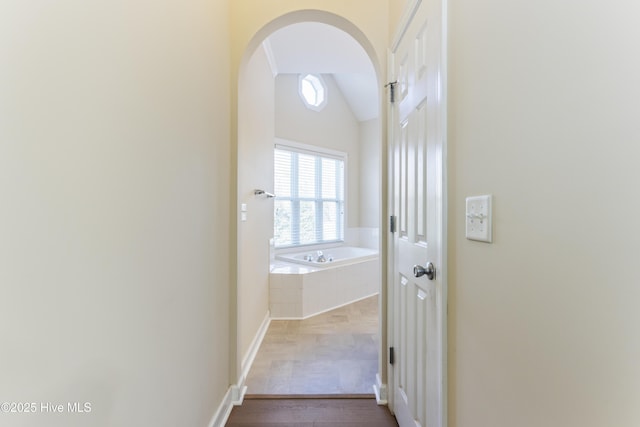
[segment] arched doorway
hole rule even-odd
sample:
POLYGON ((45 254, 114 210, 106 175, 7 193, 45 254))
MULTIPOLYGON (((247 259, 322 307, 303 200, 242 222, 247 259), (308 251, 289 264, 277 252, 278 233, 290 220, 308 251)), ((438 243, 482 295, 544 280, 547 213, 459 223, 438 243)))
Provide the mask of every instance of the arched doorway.
MULTIPOLYGON (((269 106, 265 99, 275 95, 275 85, 272 91, 266 83, 279 74, 277 60, 270 56, 265 45, 271 36, 284 29, 304 23, 320 24, 347 34, 368 59, 375 87, 374 103, 377 107, 377 122, 368 126, 368 134, 377 140, 374 150, 361 150, 370 157, 350 160, 367 165, 376 164, 376 171, 368 170, 369 179, 375 180, 377 185, 377 211, 373 214, 377 232, 374 238, 381 254, 385 254, 381 230, 385 202, 381 196, 383 166, 385 159, 382 137, 383 121, 380 106, 382 79, 375 53, 371 44, 360 30, 349 21, 337 15, 322 11, 305 10, 286 14, 272 21, 255 34, 245 51, 241 63, 238 78, 238 193, 239 217, 238 222, 237 287, 237 359, 239 363, 240 386, 244 383, 250 364, 268 324, 266 313, 269 308, 269 270, 273 248, 268 245, 269 236, 273 234, 273 205, 265 193, 273 193, 273 140, 280 136, 275 123, 275 105, 269 106), (265 50, 263 61, 268 63, 272 73, 270 77, 264 72, 255 75, 251 62, 259 50, 265 50), (378 156, 374 159, 369 154, 377 151, 378 156), (257 195, 255 190, 264 190, 257 195)), ((384 317, 386 302, 384 289, 380 288, 379 311, 382 316, 378 326, 378 341, 379 349, 385 348, 384 317)), ((355 220, 347 216, 345 223, 348 228, 359 228, 361 216, 371 213, 372 209, 363 209, 355 220)), ((381 351, 378 362, 378 377, 385 378, 383 358, 385 353, 381 351)), ((319 68, 306 70, 321 75, 338 75, 327 68, 319 68)), ((358 174, 348 180, 366 181, 365 175, 359 167, 358 174)), ((355 191, 348 191, 354 200, 360 200, 357 186, 355 191)), ((380 256, 379 278, 381 283, 384 256, 380 256)), ((344 87, 350 86, 339 76, 332 86, 340 86, 337 82, 342 79, 344 87)), ((381 384, 385 381, 372 379, 372 384, 381 384)), ((347 214, 361 209, 353 207, 347 214)))

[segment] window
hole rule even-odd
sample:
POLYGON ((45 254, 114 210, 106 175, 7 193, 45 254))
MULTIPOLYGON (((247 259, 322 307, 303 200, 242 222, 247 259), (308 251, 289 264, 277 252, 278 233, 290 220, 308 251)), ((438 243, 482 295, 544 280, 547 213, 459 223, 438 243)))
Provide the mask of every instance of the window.
POLYGON ((326 104, 326 88, 324 83, 320 76, 311 74, 305 75, 307 76, 300 75, 299 82, 299 92, 304 102, 307 107, 316 111, 320 111, 326 104))
POLYGON ((296 246, 340 241, 344 241, 344 155, 327 154, 291 147, 277 145, 274 154, 274 187, 276 195, 274 210, 274 238, 276 247, 296 246))

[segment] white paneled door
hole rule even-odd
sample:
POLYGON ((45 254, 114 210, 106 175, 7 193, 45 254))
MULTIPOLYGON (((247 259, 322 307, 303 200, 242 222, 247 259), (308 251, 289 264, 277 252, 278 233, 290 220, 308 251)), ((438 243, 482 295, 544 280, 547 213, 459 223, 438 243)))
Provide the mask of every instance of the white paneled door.
POLYGON ((445 255, 444 250, 443 148, 445 135, 446 109, 444 94, 443 0, 413 0, 405 18, 406 23, 392 48, 390 69, 394 80, 395 99, 390 108, 390 125, 392 145, 391 163, 393 214, 396 218, 396 230, 393 236, 393 290, 390 295, 393 324, 391 341, 394 353, 394 362, 391 372, 393 391, 392 405, 400 426, 444 427, 446 423, 446 286, 443 276, 445 255))

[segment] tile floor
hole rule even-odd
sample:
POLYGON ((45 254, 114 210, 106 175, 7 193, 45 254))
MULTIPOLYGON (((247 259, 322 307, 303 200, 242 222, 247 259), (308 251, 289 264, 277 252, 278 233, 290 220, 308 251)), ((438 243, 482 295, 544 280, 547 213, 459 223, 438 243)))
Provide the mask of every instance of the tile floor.
POLYGON ((378 297, 374 296, 304 320, 273 320, 270 325, 247 378, 247 395, 281 395, 300 394, 311 395, 334 394, 372 394, 378 362, 378 297))

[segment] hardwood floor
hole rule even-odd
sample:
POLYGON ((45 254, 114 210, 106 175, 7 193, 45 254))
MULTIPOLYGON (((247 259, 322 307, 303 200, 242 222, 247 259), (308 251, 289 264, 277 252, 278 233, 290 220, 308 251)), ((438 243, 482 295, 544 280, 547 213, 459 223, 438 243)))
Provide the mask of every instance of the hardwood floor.
POLYGON ((375 399, 252 399, 243 401, 242 406, 234 407, 227 423, 226 427, 261 427, 370 427, 397 427, 396 421, 386 406, 377 406, 375 399))
POLYGON ((273 320, 266 334, 246 380, 247 396, 274 395, 293 395, 297 394, 312 395, 372 395, 378 363, 378 297, 374 296, 304 320, 273 320))

